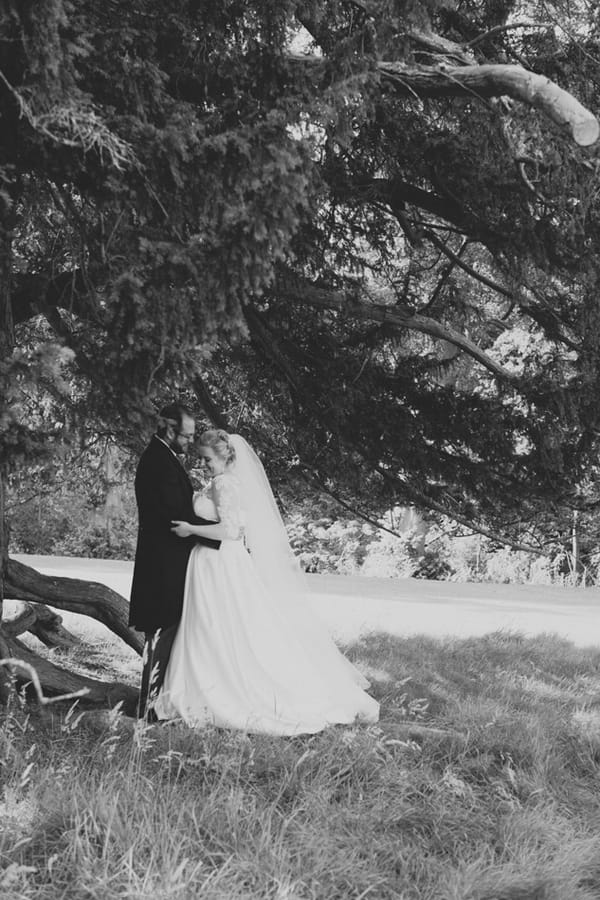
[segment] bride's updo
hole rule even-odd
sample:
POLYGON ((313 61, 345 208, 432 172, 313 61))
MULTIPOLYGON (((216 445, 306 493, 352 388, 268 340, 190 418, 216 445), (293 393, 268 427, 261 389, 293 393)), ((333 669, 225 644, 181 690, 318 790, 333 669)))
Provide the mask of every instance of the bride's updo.
POLYGON ((235 460, 236 456, 235 449, 230 442, 229 435, 227 432, 221 429, 209 429, 200 434, 198 441, 198 446, 211 448, 219 458, 221 458, 228 465, 232 464, 235 460))

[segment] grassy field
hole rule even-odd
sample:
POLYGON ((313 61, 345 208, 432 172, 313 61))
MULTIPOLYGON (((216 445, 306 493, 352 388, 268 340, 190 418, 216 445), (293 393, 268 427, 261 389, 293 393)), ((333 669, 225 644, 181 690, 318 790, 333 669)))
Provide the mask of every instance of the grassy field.
MULTIPOLYGON (((460 640, 374 636, 349 649, 349 654, 372 679, 372 691, 383 705, 380 727, 337 727, 314 737, 282 738, 252 737, 208 729, 195 732, 177 725, 135 728, 117 715, 80 718, 76 708, 67 716, 52 707, 29 715, 16 698, 3 717, 0 744, 1 801, 0 810, 0 896, 6 900, 70 900, 126 898, 219 898, 276 898, 280 900, 386 898, 429 900, 595 900, 600 899, 600 648, 583 649, 553 637, 522 638, 518 634, 498 633, 486 637, 460 640), (410 721, 437 728, 416 740, 399 739, 393 725, 410 721)), ((85 647, 77 652, 80 665, 107 657, 104 649, 85 647)))

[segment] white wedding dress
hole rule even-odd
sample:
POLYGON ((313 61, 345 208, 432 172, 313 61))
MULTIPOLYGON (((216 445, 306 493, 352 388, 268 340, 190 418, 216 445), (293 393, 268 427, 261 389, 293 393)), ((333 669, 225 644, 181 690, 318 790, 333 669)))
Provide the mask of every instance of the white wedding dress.
MULTIPOLYGON (((213 478, 208 490, 194 498, 196 514, 222 522, 230 537, 222 541, 219 551, 199 545, 192 550, 188 566, 181 623, 175 639, 163 686, 154 705, 159 719, 180 718, 191 725, 210 724, 224 728, 275 735, 315 733, 334 723, 377 722, 380 705, 362 689, 369 684, 341 653, 312 609, 309 595, 278 596, 273 584, 266 583, 258 566, 239 535, 246 518, 241 501, 244 492, 236 475, 228 471, 213 478)), ((272 548, 274 561, 278 549, 272 548)))

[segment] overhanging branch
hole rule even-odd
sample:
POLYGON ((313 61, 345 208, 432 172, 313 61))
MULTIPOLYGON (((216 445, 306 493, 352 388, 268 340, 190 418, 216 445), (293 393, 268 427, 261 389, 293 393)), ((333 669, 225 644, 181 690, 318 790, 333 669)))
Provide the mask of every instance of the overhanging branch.
MULTIPOLYGON (((382 85, 403 96, 415 97, 434 97, 473 96, 486 99, 493 97, 507 96, 538 109, 548 118, 560 127, 568 130, 575 142, 582 146, 588 146, 596 142, 600 134, 600 124, 594 115, 581 104, 572 95, 544 76, 529 71, 518 65, 500 64, 463 65, 454 66, 444 63, 432 66, 413 65, 398 61, 379 61, 376 65, 376 72, 382 85)), ((290 53, 288 60, 293 65, 315 73, 325 69, 325 61, 322 57, 290 53)))
POLYGON ((432 318, 409 312, 397 306, 391 306, 360 301, 343 292, 327 291, 306 281, 293 287, 286 284, 285 293, 295 300, 310 306, 334 310, 352 317, 368 321, 379 322, 398 330, 410 329, 428 335, 436 339, 447 341, 466 353, 504 382, 517 385, 517 378, 494 360, 479 347, 462 334, 432 318))
MULTIPOLYGON (((349 181, 346 187, 349 197, 361 197, 368 201, 379 201, 389 206, 397 217, 405 208, 406 204, 416 207, 435 216, 452 223, 462 230, 465 230, 468 218, 465 210, 452 199, 418 187, 398 178, 374 178, 367 181, 349 181)), ((336 185, 338 192, 340 187, 336 185)))
POLYGON ((231 426, 226 416, 216 404, 203 378, 199 367, 193 371, 191 378, 191 383, 194 391, 202 407, 215 427, 228 431, 231 431, 231 426))
POLYGON ((513 292, 508 288, 501 284, 489 278, 465 262, 431 231, 427 230, 424 234, 451 262, 461 268, 464 272, 501 295, 511 300, 515 299, 513 292))
POLYGON ((423 233, 448 259, 452 261, 467 274, 518 305, 522 313, 529 316, 544 329, 547 336, 556 341, 562 343, 570 349, 579 352, 581 347, 565 334, 560 325, 565 324, 548 304, 537 307, 531 303, 517 291, 513 291, 487 277, 462 260, 442 241, 432 231, 428 230, 423 233))
POLYGON ((252 306, 244 306, 244 314, 251 337, 256 341, 266 356, 281 371, 293 392, 298 392, 298 385, 296 375, 287 361, 285 354, 281 352, 275 336, 269 332, 258 312, 252 306))
POLYGON ((428 509, 443 515, 459 524, 467 527, 472 531, 512 549, 541 556, 547 556, 548 552, 541 548, 504 537, 488 528, 479 525, 465 516, 450 510, 409 485, 402 479, 380 466, 376 466, 376 470, 389 482, 400 488, 402 492, 415 506, 428 509))

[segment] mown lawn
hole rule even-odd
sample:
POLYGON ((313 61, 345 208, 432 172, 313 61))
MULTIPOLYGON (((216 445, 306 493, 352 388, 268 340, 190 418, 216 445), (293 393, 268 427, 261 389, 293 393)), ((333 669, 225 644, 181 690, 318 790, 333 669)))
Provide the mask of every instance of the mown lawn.
POLYGON ((523 638, 516 634, 499 633, 483 638, 460 640, 374 636, 349 649, 349 654, 369 675, 383 710, 380 727, 337 727, 314 737, 282 738, 251 737, 209 729, 195 732, 180 726, 133 727, 117 715, 80 718, 76 709, 67 717, 52 707, 28 715, 16 698, 3 717, 1 735, 0 897, 10 900, 70 900, 126 898, 283 898, 443 900, 594 900, 600 898, 600 648, 581 649, 554 637, 523 638), (394 725, 408 720, 436 727, 416 740, 400 739, 394 725))

